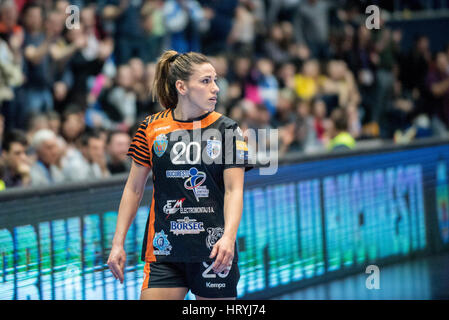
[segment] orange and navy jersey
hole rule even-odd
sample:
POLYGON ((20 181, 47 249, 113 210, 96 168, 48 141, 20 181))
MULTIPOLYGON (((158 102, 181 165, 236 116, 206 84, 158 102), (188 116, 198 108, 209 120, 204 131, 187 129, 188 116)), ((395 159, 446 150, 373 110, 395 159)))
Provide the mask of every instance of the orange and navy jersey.
MULTIPOLYGON (((128 154, 139 165, 151 167, 153 175, 153 193, 150 211, 146 226, 141 259, 148 262, 161 261, 198 262, 209 260, 212 247, 222 236, 224 229, 224 191, 223 171, 228 168, 237 167, 252 168, 248 163, 248 149, 240 129, 235 121, 217 112, 210 112, 190 121, 182 121, 174 118, 172 108, 149 116, 141 123, 130 146, 128 154)), ((237 246, 235 246, 234 260, 237 261, 237 246)))

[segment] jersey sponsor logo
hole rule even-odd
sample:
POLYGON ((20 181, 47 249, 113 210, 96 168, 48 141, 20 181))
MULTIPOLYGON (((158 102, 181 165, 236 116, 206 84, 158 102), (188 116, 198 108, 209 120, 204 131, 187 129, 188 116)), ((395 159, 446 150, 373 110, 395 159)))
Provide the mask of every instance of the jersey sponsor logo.
POLYGON ((208 227, 210 228, 207 228, 208 235, 206 238, 206 245, 209 250, 212 250, 213 247, 216 243, 222 236, 224 232, 224 229, 220 227, 215 227, 217 228, 208 227))
POLYGON ((164 205, 163 210, 166 215, 174 214, 182 208, 182 205, 185 199, 186 198, 183 198, 179 200, 167 200, 167 203, 164 205))
POLYGON ((237 140, 236 143, 236 152, 237 158, 243 160, 247 160, 248 158, 248 148, 246 142, 237 140))
POLYGON ((214 213, 214 208, 212 207, 183 207, 183 202, 184 202, 186 198, 183 198, 179 200, 167 200, 167 201, 163 208, 163 212, 167 215, 167 219, 169 215, 177 213, 178 211, 182 214, 186 214, 207 213, 214 213))
POLYGON ((184 181, 184 187, 188 190, 194 191, 193 192, 197 201, 198 202, 199 202, 199 198, 204 197, 208 197, 209 195, 209 191, 207 187, 201 185, 205 182, 206 178, 206 173, 202 172, 197 169, 193 167, 189 171, 190 177, 184 181))
POLYGON ((194 167, 193 167, 188 170, 166 170, 166 178, 188 178, 184 182, 184 186, 187 190, 191 190, 194 194, 197 201, 199 202, 199 198, 205 197, 209 197, 209 189, 203 185, 206 179, 206 173, 201 171, 194 167))
POLYGON ((226 287, 226 284, 224 283, 218 283, 206 282, 206 287, 209 288, 217 289, 221 289, 226 287))
POLYGON ((153 144, 153 149, 155 153, 158 157, 161 157, 165 152, 167 148, 168 144, 168 140, 166 135, 165 134, 161 134, 157 136, 153 144))
POLYGON ((190 219, 189 217, 185 217, 182 219, 178 219, 175 221, 171 221, 170 224, 170 232, 172 232, 176 235, 194 234, 198 234, 201 232, 205 231, 203 226, 203 222, 198 221, 195 219, 190 219))
POLYGON ((164 127, 155 128, 154 131, 155 132, 162 130, 168 129, 171 127, 169 126, 162 126, 164 127))
POLYGON ((169 178, 185 178, 190 177, 190 170, 167 170, 166 173, 166 177, 169 178))
POLYGON ((172 247, 168 239, 168 237, 165 233, 164 230, 159 231, 161 232, 156 233, 153 239, 153 245, 155 249, 154 252, 153 250, 154 255, 169 255, 172 248, 172 247))
POLYGON ((212 159, 214 159, 218 157, 221 151, 221 145, 222 147, 221 141, 217 140, 207 140, 206 151, 208 156, 212 159))

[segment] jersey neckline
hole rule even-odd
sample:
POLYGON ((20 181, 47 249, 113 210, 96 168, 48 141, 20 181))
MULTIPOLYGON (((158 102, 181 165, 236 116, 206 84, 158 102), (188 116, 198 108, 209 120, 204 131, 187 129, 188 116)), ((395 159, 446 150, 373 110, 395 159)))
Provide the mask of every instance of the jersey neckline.
POLYGON ((194 118, 190 120, 179 120, 174 117, 174 108, 172 108, 170 113, 171 113, 172 120, 178 122, 186 123, 190 123, 196 121, 198 121, 204 119, 208 116, 214 112, 215 111, 209 111, 209 112, 198 117, 194 118))

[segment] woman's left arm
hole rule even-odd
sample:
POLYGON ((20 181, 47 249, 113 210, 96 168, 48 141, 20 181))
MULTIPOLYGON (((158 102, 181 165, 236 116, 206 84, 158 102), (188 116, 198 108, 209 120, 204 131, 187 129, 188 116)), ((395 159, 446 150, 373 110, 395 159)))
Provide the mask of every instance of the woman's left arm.
POLYGON ((243 168, 234 167, 225 169, 223 173, 225 191, 224 200, 224 222, 225 220, 224 233, 220 239, 214 246, 211 253, 210 258, 216 257, 213 269, 215 273, 219 273, 229 268, 234 257, 234 248, 239 224, 241 219, 243 207, 243 190, 245 169, 243 168))

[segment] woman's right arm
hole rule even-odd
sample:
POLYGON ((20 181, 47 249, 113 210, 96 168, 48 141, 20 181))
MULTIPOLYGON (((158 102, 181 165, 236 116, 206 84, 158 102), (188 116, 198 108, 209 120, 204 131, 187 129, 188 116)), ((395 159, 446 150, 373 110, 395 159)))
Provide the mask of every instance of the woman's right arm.
POLYGON ((124 276, 124 271, 126 256, 124 249, 124 244, 127 232, 131 224, 135 217, 143 195, 145 186, 151 170, 151 168, 149 167, 142 166, 133 161, 129 176, 124 189, 119 207, 115 234, 113 239, 112 246, 108 261, 107 263, 115 278, 120 280, 123 284, 124 276))

